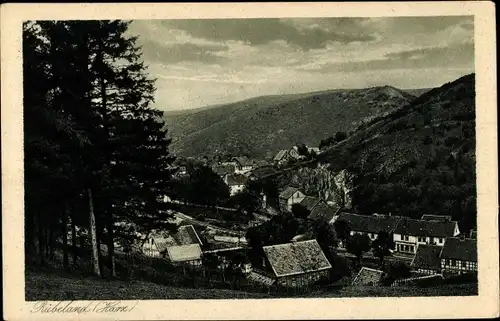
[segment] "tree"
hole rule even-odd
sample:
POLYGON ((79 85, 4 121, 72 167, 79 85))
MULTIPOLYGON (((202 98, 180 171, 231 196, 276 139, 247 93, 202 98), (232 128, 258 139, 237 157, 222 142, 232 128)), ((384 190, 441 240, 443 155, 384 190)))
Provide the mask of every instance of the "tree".
POLYGON ((229 188, 224 182, 210 167, 203 165, 195 165, 192 167, 188 168, 187 194, 187 198, 190 202, 213 206, 227 202, 229 198, 229 188))
POLYGON ((305 219, 309 216, 311 212, 304 206, 298 203, 294 204, 293 203, 291 210, 294 216, 300 219, 305 219))
POLYGON ((377 238, 373 241, 372 245, 373 251, 374 256, 378 257, 380 260, 380 265, 382 266, 385 256, 387 256, 391 254, 391 250, 394 249, 394 244, 393 239, 390 234, 384 231, 380 231, 377 236, 377 238))
POLYGON ((235 206, 238 210, 249 213, 253 213, 260 205, 259 199, 254 195, 247 189, 239 192, 230 197, 229 204, 235 206))
POLYGON ((325 218, 321 217, 310 222, 309 229, 309 233, 312 238, 316 239, 326 256, 329 261, 333 263, 332 248, 337 247, 338 243, 337 234, 333 226, 325 219, 325 218))
POLYGON ((340 220, 336 220, 334 223, 334 227, 337 235, 340 240, 345 244, 350 236, 351 230, 349 222, 341 219, 340 220))
POLYGON ((335 135, 335 140, 336 142, 340 142, 346 139, 347 137, 347 133, 343 132, 337 132, 335 135))
POLYGON ((369 237, 367 235, 363 234, 355 234, 348 239, 346 245, 346 250, 350 253, 356 256, 359 265, 361 263, 361 259, 363 254, 371 249, 371 241, 369 237))

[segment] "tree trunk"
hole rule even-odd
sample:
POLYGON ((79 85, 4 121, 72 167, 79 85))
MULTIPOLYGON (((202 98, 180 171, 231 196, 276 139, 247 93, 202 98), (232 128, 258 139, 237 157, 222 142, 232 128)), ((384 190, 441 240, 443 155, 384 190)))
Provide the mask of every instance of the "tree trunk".
POLYGON ((38 235, 38 251, 40 263, 41 266, 45 265, 45 244, 44 240, 45 240, 44 234, 44 230, 42 222, 42 216, 40 210, 37 211, 38 235))
POLYGON ((68 213, 69 209, 67 204, 64 205, 63 213, 62 228, 63 248, 63 265, 66 270, 69 268, 68 247, 68 239, 67 235, 68 231, 67 227, 68 223, 68 213))
POLYGON ((113 214, 109 213, 108 215, 109 215, 107 223, 108 237, 108 245, 107 243, 108 251, 108 255, 109 265, 111 276, 112 277, 116 277, 115 263, 114 256, 114 232, 113 221, 111 215, 113 214))
POLYGON ((71 223, 72 243, 73 261, 73 265, 76 265, 78 255, 77 254, 77 247, 78 249, 76 230, 75 218, 75 214, 73 210, 71 218, 71 223))
POLYGON ((92 253, 91 257, 93 273, 98 276, 101 276, 101 272, 99 266, 99 254, 98 250, 96 224, 93 200, 92 191, 89 187, 88 191, 89 211, 89 232, 91 237, 92 253))

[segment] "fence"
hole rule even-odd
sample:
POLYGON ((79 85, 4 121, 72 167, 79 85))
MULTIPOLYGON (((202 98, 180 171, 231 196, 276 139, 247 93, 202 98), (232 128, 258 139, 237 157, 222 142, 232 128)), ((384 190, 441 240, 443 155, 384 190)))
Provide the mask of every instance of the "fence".
POLYGON ((271 296, 293 296, 306 294, 313 291, 341 289, 345 285, 327 285, 316 284, 304 287, 298 288, 285 287, 277 284, 269 285, 259 283, 248 280, 244 274, 236 272, 224 272, 220 270, 212 269, 205 266, 177 266, 165 259, 148 257, 137 255, 126 255, 127 260, 117 260, 116 265, 117 272, 120 277, 127 279, 135 279, 152 282, 169 286, 176 286, 196 288, 225 289, 242 291, 256 293, 260 293, 271 296))

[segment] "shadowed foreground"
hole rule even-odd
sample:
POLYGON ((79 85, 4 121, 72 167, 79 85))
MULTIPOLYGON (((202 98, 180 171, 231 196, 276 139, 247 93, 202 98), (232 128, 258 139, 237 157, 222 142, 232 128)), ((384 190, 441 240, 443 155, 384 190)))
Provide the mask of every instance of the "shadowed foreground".
MULTIPOLYGON (((45 300, 116 300, 121 299, 125 300, 172 299, 230 299, 271 298, 271 295, 230 290, 218 289, 200 289, 165 286, 147 282, 135 281, 105 280, 93 278, 78 278, 71 276, 60 276, 52 274, 28 272, 26 276, 26 301, 45 300)), ((477 295, 477 284, 459 284, 455 285, 444 285, 424 288, 408 287, 376 287, 370 286, 346 287, 342 289, 329 292, 313 292, 302 297, 361 297, 432 296, 458 296, 477 295)))

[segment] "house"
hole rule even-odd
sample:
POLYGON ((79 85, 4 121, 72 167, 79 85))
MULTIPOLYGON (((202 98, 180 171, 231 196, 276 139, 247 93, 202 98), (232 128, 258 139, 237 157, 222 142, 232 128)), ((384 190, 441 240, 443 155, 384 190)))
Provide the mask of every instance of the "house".
POLYGON ((310 155, 311 154, 313 153, 316 154, 316 155, 320 153, 320 149, 317 147, 307 147, 307 149, 310 155))
POLYGON ((289 150, 288 151, 289 157, 293 159, 298 160, 303 159, 304 157, 302 154, 301 156, 299 152, 299 148, 298 146, 294 146, 289 150))
POLYGON ((225 175, 224 181, 229 187, 230 192, 230 196, 232 196, 244 190, 247 181, 247 177, 241 174, 233 174, 229 175, 225 175))
POLYGON ((223 178, 227 175, 233 174, 235 171, 235 166, 231 164, 225 164, 227 165, 220 164, 218 165, 213 166, 212 170, 219 176, 223 178))
POLYGON ((280 150, 275 156, 273 159, 274 164, 278 166, 281 166, 287 164, 291 158, 288 152, 290 152, 287 150, 280 150))
POLYGON ((372 286, 379 285, 381 281, 384 274, 384 272, 382 271, 366 267, 362 267, 361 269, 356 276, 351 285, 354 286, 365 285, 370 285, 372 286))
POLYGON ((317 205, 321 204, 326 205, 326 202, 319 198, 310 196, 305 196, 304 198, 299 204, 306 208, 307 210, 311 212, 317 205))
POLYGON ((332 267, 316 240, 303 241, 276 245, 266 246, 263 247, 264 255, 263 266, 264 264, 264 270, 271 274, 277 284, 286 287, 306 287, 329 275, 329 272, 332 267))
POLYGON ((202 262, 202 252, 199 244, 190 244, 188 245, 181 245, 171 246, 167 247, 167 253, 166 257, 174 264, 185 264, 193 266, 201 266, 202 262))
POLYGON ((328 221, 330 225, 331 223, 332 225, 335 220, 338 212, 339 212, 340 208, 339 206, 332 206, 321 203, 320 203, 316 206, 315 206, 307 218, 310 220, 315 220, 321 217, 328 221))
POLYGON ((239 156, 241 157, 233 157, 232 160, 234 162, 235 166, 235 173, 238 174, 243 174, 248 172, 252 170, 253 166, 252 162, 248 157, 244 156, 239 156))
POLYGON ((142 254, 152 257, 164 257, 169 246, 181 246, 186 245, 197 244, 203 247, 203 243, 192 225, 179 226, 176 233, 172 234, 168 234, 163 232, 159 232, 155 230, 151 230, 146 236, 142 238, 141 246, 140 246, 142 254))
POLYGON ((441 215, 424 214, 421 218, 421 220, 432 221, 451 221, 452 217, 451 216, 441 215))
POLYGON ((292 205, 298 203, 299 203, 306 197, 298 188, 290 186, 287 186, 279 195, 279 206, 281 210, 286 211, 291 211, 292 205))
POLYGON ((477 273, 478 266, 477 265, 477 240, 472 239, 453 237, 447 237, 440 255, 441 261, 441 268, 444 273, 454 274, 473 273, 477 273))
POLYGON ((142 238, 140 245, 140 251, 143 255, 151 257, 163 257, 168 246, 176 243, 170 235, 153 230, 151 230, 146 236, 142 238))
POLYGON ((249 179, 252 180, 258 180, 272 175, 276 173, 276 168, 275 170, 273 166, 263 166, 253 169, 248 175, 249 179))
POLYGON ((460 232, 456 221, 429 221, 406 218, 401 218, 398 223, 394 231, 394 240, 397 252, 415 254, 418 244, 433 244, 443 246, 446 238, 458 235, 460 232))
POLYGON ((396 227, 398 223, 401 218, 398 216, 384 215, 380 214, 366 215, 356 214, 341 212, 335 220, 342 220, 348 222, 350 227, 350 235, 359 234, 363 234, 368 236, 372 241, 377 239, 379 232, 385 232, 391 235, 396 227))
POLYGON ((440 255, 442 250, 441 246, 425 244, 418 245, 416 253, 410 265, 412 269, 421 274, 431 275, 434 274, 441 274, 441 264, 440 255))
POLYGON ((177 233, 176 233, 172 236, 176 243, 176 245, 183 245, 198 244, 203 247, 203 242, 202 242, 193 225, 185 225, 183 226, 178 227, 177 233))

